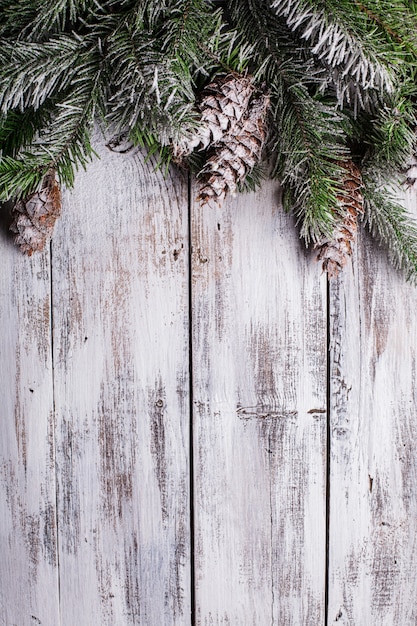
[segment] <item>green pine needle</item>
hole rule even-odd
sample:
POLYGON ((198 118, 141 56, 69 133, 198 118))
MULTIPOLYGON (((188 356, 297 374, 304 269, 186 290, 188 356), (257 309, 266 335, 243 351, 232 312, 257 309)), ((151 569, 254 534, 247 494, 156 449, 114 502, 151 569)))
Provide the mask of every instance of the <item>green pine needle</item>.
MULTIPOLYGON (((227 2, 191 0, 31 0, 24 2, 0 0, 0 200, 22 197, 36 190, 48 168, 56 168, 60 182, 71 187, 78 167, 86 167, 94 153, 90 140, 95 122, 115 134, 124 133, 166 169, 172 161, 172 146, 197 135, 201 126, 199 107, 200 93, 208 83, 228 74, 249 74, 262 92, 267 91, 271 102, 266 156, 272 176, 282 180, 285 207, 295 214, 305 244, 316 243, 332 234, 335 222, 343 218, 343 161, 353 158, 363 172, 366 218, 372 232, 388 244, 393 261, 411 277, 416 277, 416 226, 400 203, 394 201, 380 181, 398 180, 417 151, 417 5, 404 0, 325 0, 231 0, 227 2)), ((209 151, 194 151, 184 162, 193 173, 202 170, 209 151)), ((264 173, 258 165, 239 188, 256 189, 264 173)))
POLYGON ((407 279, 417 284, 417 221, 405 208, 398 200, 399 191, 394 195, 392 190, 387 187, 375 188, 371 183, 367 183, 364 194, 365 222, 373 236, 387 247, 390 259, 394 266, 404 272, 407 279))

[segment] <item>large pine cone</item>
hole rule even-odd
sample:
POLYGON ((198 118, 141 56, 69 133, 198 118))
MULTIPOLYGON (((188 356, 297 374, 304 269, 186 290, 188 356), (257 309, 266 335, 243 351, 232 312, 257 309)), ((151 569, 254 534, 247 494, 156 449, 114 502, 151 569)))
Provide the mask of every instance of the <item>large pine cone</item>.
POLYGON ((337 198, 339 205, 335 213, 344 215, 343 219, 336 227, 331 238, 322 242, 316 246, 319 250, 318 259, 322 261, 323 270, 327 272, 329 278, 335 278, 346 264, 352 254, 353 246, 356 237, 357 229, 358 216, 363 214, 363 197, 361 191, 363 185, 360 169, 354 164, 352 159, 338 164, 344 169, 343 180, 344 193, 340 194, 337 198))
POLYGON ((187 138, 183 138, 181 142, 173 146, 174 159, 178 161, 191 154, 194 149, 203 150, 221 140, 226 133, 230 133, 235 125, 246 113, 249 101, 254 92, 254 86, 250 77, 229 74, 211 83, 203 90, 198 109, 200 116, 200 123, 196 133, 187 138))
POLYGON ((34 251, 42 251, 52 235, 55 223, 61 212, 61 194, 59 186, 55 178, 55 170, 51 169, 43 179, 41 189, 16 203, 12 210, 14 219, 9 229, 15 233, 14 240, 15 244, 19 246, 22 251, 30 256, 34 251))
POLYGON ((228 193, 235 194, 238 184, 242 182, 261 157, 267 134, 266 118, 270 100, 267 95, 262 94, 250 102, 245 113, 233 126, 230 131, 221 138, 213 147, 206 163, 199 175, 201 183, 199 199, 203 204, 207 203, 216 205, 220 205, 228 193))

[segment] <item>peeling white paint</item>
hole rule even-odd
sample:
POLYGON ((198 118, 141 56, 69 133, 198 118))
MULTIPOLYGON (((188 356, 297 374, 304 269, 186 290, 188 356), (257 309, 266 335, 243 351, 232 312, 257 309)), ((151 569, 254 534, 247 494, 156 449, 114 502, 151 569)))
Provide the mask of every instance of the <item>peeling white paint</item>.
MULTIPOLYGON (((1 378, 0 499, 0 624, 24 626, 162 626, 325 626, 326 467, 330 473, 328 624, 348 626, 414 626, 417 622, 417 502, 416 289, 406 284, 364 237, 352 264, 330 290, 330 381, 327 372, 327 301, 325 277, 298 240, 292 219, 283 213, 276 183, 265 184, 261 191, 236 198, 217 211, 191 202, 191 226, 187 180, 180 174, 156 174, 139 153, 121 155, 99 148, 103 157, 77 176, 75 190, 65 194, 63 215, 56 228, 52 251, 26 258, 13 247, 4 227, 0 234, 2 269, 0 280, 0 374, 1 378), (194 591, 195 618, 190 618, 194 591), (190 455, 192 433, 193 469, 190 455)), ((409 192, 409 208, 416 208, 415 192, 409 192)))

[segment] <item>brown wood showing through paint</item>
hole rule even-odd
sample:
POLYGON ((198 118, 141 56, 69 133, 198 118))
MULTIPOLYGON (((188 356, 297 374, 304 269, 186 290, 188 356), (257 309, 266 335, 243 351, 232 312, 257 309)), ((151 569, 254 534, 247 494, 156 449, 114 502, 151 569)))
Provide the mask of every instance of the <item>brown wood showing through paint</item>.
MULTIPOLYGON (((362 237, 353 264, 331 288, 330 299, 331 326, 330 381, 330 484, 329 623, 345 626, 376 624, 383 626, 398 624, 411 626, 417 623, 417 449, 417 390, 416 367, 417 332, 417 288, 403 282, 396 271, 389 267, 385 257, 367 237, 362 237)), ((417 212, 416 197, 412 191, 405 198, 410 211, 417 212)))
MULTIPOLYGON (((283 212, 277 183, 266 183, 258 192, 239 196, 216 210, 199 206, 184 174, 171 169, 166 178, 138 153, 112 154, 98 137, 96 146, 101 157, 77 176, 75 189, 65 192, 63 212, 50 249, 29 259, 13 248, 5 226, 1 229, 0 326, 1 426, 0 451, 0 626, 245 626, 414 626, 417 622, 417 506, 416 287, 406 284, 367 237, 361 237, 353 262, 329 288, 312 254, 301 247, 292 218, 283 212)), ((406 197, 411 210, 417 210, 416 196, 406 197)))
POLYGON ((215 212, 194 204, 192 214, 193 269, 193 347, 195 560, 197 624, 283 624, 319 624, 324 622, 325 543, 326 375, 326 345, 321 339, 326 333, 325 282, 310 257, 299 247, 292 220, 280 210, 276 185, 270 183, 257 193, 241 197, 215 212))

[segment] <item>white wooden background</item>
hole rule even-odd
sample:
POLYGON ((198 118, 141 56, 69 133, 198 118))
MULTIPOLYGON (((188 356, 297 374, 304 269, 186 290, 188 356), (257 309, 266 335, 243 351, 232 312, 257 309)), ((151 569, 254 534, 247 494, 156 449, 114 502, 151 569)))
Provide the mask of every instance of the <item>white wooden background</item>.
MULTIPOLYGON (((1 272, 0 277, 0 625, 5 626, 305 626, 415 626, 417 622, 417 291, 388 265, 383 254, 363 235, 351 266, 329 287, 318 266, 300 243, 291 217, 282 212, 277 183, 266 183, 260 192, 233 199, 217 212, 198 205, 184 175, 155 173, 140 153, 123 155, 98 147, 102 158, 78 175, 75 190, 65 193, 64 212, 49 250, 27 259, 11 245, 8 216, 3 210, 0 237, 1 272)), ((411 193, 408 202, 413 211, 417 204, 411 193)))

